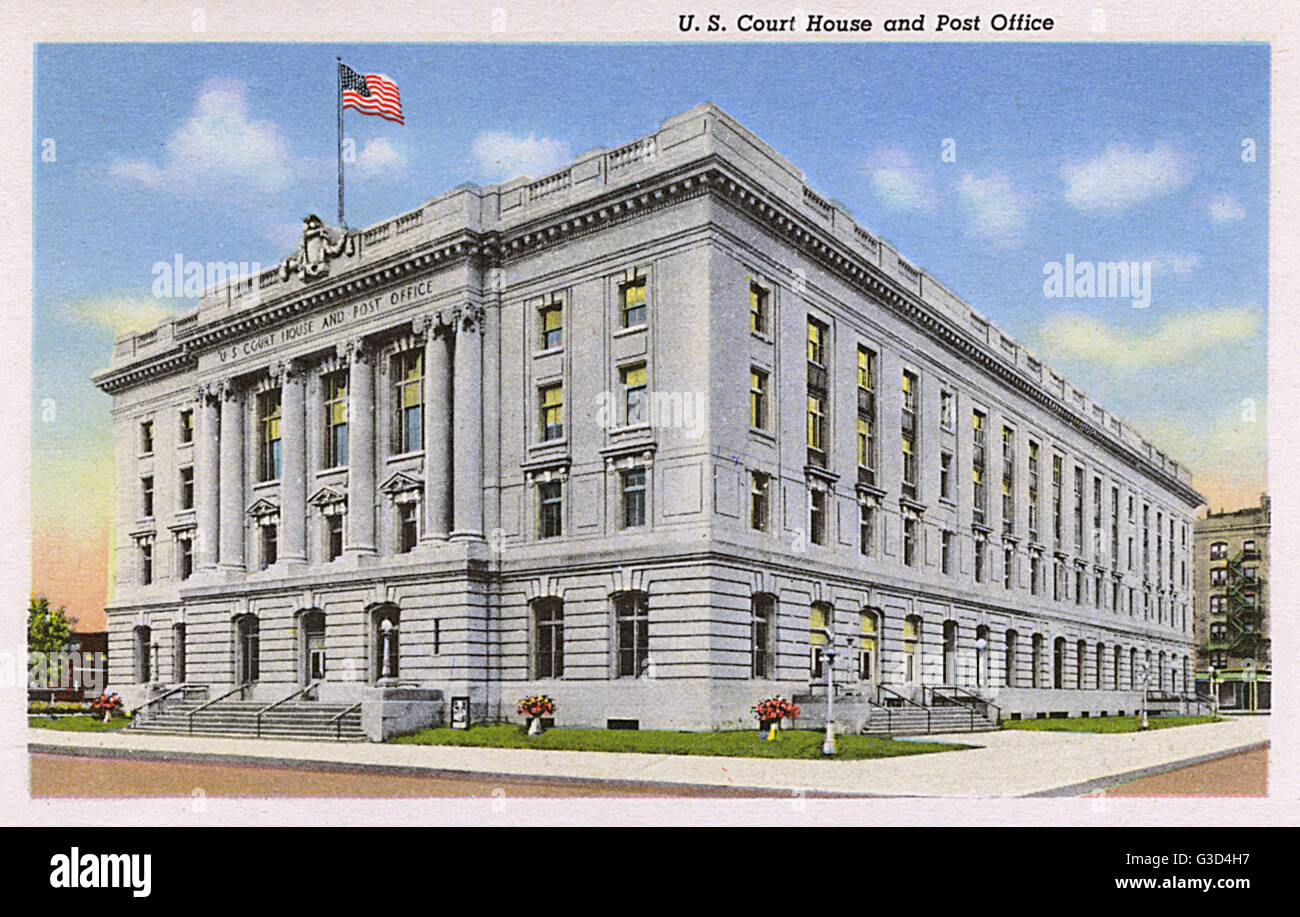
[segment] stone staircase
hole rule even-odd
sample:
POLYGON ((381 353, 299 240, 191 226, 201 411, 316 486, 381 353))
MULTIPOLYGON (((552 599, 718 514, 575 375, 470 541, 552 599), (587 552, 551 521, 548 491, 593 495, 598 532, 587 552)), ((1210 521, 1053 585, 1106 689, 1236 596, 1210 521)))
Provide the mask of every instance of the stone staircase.
POLYGON ((267 703, 232 700, 219 701, 201 710, 202 700, 178 700, 157 711, 149 711, 130 727, 136 732, 166 734, 190 734, 199 736, 257 737, 282 739, 362 741, 366 738, 362 730, 360 708, 348 712, 351 705, 303 701, 284 703, 262 714, 259 721, 259 713, 267 703))
POLYGON ((934 733, 953 733, 996 730, 997 724, 988 715, 965 706, 947 705, 933 705, 926 707, 900 706, 872 706, 870 717, 861 730, 862 734, 873 735, 918 735, 934 733))
MULTIPOLYGON (((873 692, 850 689, 836 695, 834 715, 838 728, 867 735, 885 736, 990 731, 998 728, 995 709, 979 698, 963 690, 952 688, 926 688, 916 695, 933 703, 923 704, 887 687, 882 687, 873 692)), ((807 694, 796 694, 793 699, 803 710, 799 722, 799 728, 824 728, 825 686, 812 686, 807 694)))

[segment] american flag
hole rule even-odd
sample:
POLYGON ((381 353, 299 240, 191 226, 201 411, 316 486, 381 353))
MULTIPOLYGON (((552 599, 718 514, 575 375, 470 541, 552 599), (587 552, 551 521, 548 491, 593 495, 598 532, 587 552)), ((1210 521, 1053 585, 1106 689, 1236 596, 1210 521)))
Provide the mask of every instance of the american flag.
POLYGON ((405 124, 397 84, 382 74, 367 74, 363 76, 340 62, 340 84, 342 95, 342 107, 354 109, 366 115, 375 115, 400 124, 405 124))

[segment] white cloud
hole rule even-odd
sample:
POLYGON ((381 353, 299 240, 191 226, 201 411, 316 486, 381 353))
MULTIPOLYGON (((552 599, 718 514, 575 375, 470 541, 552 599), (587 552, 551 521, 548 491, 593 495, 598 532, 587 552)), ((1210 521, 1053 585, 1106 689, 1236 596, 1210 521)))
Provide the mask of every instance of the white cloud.
POLYGON ((572 158, 569 143, 548 137, 538 138, 532 134, 525 138, 517 138, 504 131, 488 131, 479 134, 471 144, 470 154, 477 175, 487 179, 502 180, 522 175, 537 178, 558 169, 572 158))
POLYGON ((288 251, 295 250, 300 243, 303 229, 303 225, 301 221, 295 222, 281 222, 267 225, 262 227, 261 232, 262 236, 279 248, 288 251))
POLYGON ((1211 309, 1188 310, 1165 318, 1154 329, 1144 332, 1116 326, 1084 313, 1065 313, 1052 317, 1039 328, 1043 354, 1049 361, 1075 361, 1092 363, 1116 369, 1136 369, 1187 364, 1218 348, 1239 345, 1255 337, 1263 327, 1263 315, 1258 309, 1246 306, 1231 306, 1211 309))
POLYGON ((209 190, 213 184, 242 186, 263 192, 276 191, 288 185, 293 176, 287 142, 275 121, 249 119, 246 87, 238 81, 214 78, 203 85, 191 116, 173 132, 163 146, 160 164, 141 158, 119 158, 110 163, 107 171, 111 178, 179 192, 209 190))
POLYGON ((939 196, 932 187, 933 173, 919 169, 912 162, 908 154, 900 149, 890 148, 881 150, 874 154, 864 170, 869 173, 871 187, 878 198, 887 206, 896 210, 908 211, 933 209, 939 196))
POLYGON ((968 221, 966 232, 968 236, 984 240, 1000 248, 1017 248, 1023 243, 1022 235, 1027 221, 1028 195, 1016 187, 1010 179, 995 169, 985 177, 978 177, 971 173, 965 173, 956 188, 967 211, 968 221))
POLYGON ((387 138, 380 137, 368 140, 356 158, 355 171, 358 176, 364 179, 369 179, 386 176, 391 177, 399 177, 405 173, 407 162, 405 154, 392 146, 387 138))
POLYGON ((64 320, 74 324, 98 326, 112 331, 115 335, 150 330, 162 322, 175 318, 193 306, 187 299, 166 299, 148 296, 121 295, 77 300, 64 303, 60 308, 60 315, 64 320))
POLYGON ((1172 273, 1181 276, 1187 275, 1194 271, 1201 261, 1199 255, 1191 253, 1167 252, 1159 254, 1152 255, 1145 259, 1152 264, 1153 273, 1159 275, 1172 273))
POLYGON ((1061 168, 1061 175, 1067 185, 1064 196, 1066 201, 1081 211, 1117 213, 1142 202, 1180 190, 1191 181, 1192 167, 1186 156, 1166 144, 1158 144, 1149 151, 1143 151, 1123 144, 1111 145, 1100 155, 1081 162, 1067 162, 1061 168))
POLYGON ((1213 197, 1206 206, 1212 221, 1216 224, 1238 221, 1244 219, 1246 215, 1245 209, 1236 197, 1230 194, 1220 194, 1213 197))

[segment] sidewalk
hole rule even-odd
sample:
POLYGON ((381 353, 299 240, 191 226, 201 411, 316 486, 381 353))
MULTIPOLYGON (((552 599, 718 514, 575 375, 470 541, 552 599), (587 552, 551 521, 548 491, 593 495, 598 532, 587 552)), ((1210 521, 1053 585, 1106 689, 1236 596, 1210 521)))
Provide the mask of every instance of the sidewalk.
POLYGON ((1008 730, 985 733, 940 735, 926 738, 981 746, 970 750, 862 761, 818 761, 371 744, 331 743, 135 734, 127 732, 75 733, 29 728, 29 751, 53 750, 152 757, 195 757, 333 767, 381 768, 612 781, 769 789, 783 794, 796 791, 879 796, 1012 797, 1085 793, 1113 778, 1139 776, 1267 742, 1268 717, 1246 717, 1218 723, 1115 735, 1008 730))

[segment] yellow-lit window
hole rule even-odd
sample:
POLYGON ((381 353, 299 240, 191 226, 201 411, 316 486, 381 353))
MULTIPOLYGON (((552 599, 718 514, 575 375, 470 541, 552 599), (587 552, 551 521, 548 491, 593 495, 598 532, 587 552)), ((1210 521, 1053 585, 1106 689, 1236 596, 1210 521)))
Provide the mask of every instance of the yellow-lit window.
POLYGON ((750 396, 751 418, 750 422, 752 427, 760 429, 767 429, 767 374, 757 369, 751 369, 751 385, 750 396))
POLYGON ((749 289, 750 317, 750 328, 752 332, 766 333, 768 329, 768 314, 769 292, 755 283, 751 283, 749 289))
POLYGON ((858 353, 858 387, 868 391, 874 391, 875 368, 874 363, 874 355, 869 351, 859 348, 858 353))
POLYGON ((562 384, 557 383, 552 385, 545 386, 540 389, 540 405, 542 436, 543 440, 561 439, 564 435, 563 414, 563 393, 562 384))
POLYGON ((818 450, 824 450, 824 431, 825 409, 823 398, 809 395, 808 400, 808 447, 818 450))
POLYGON ((808 323, 808 361, 821 365, 824 364, 824 327, 819 323, 810 319, 808 323))
POLYGON ((326 403, 327 467, 336 467, 347 464, 348 445, 347 434, 347 413, 348 375, 346 371, 330 374, 325 380, 326 403))
POLYGON ((272 480, 280 478, 282 467, 281 436, 281 393, 279 389, 263 393, 260 397, 260 420, 262 436, 261 463, 261 480, 272 480))
POLYGON ((858 465, 864 468, 873 468, 872 459, 874 442, 873 427, 871 421, 863 417, 858 417, 856 422, 858 465))
POLYGON ((423 401, 422 394, 422 373, 423 369, 422 352, 418 350, 399 355, 395 360, 398 414, 396 448, 401 453, 416 451, 423 447, 422 430, 423 401))
POLYGON ((646 386, 647 376, 645 363, 620 369, 621 384, 624 394, 624 425, 644 423, 648 421, 647 390, 646 386))
POLYGON ((563 343, 562 317, 563 313, 562 305, 554 304, 542 308, 539 313, 541 342, 541 349, 546 350, 558 347, 563 343))
POLYGON ((826 608, 820 605, 813 605, 810 610, 810 643, 814 646, 825 646, 829 644, 829 627, 828 616, 826 608))
POLYGON ((620 288, 622 303, 622 327, 628 328, 646 324, 646 278, 639 278, 629 283, 623 284, 620 288))

